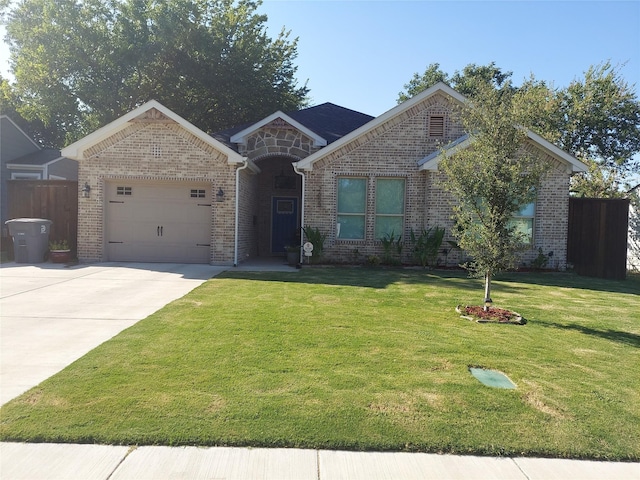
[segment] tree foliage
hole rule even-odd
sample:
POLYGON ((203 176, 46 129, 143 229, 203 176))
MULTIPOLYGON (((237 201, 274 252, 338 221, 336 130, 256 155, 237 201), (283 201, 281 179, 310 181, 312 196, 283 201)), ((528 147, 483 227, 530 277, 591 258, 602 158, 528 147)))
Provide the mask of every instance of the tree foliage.
POLYGON ((640 106, 634 86, 629 85, 620 74, 621 67, 605 62, 587 69, 583 78, 574 80, 565 88, 557 89, 551 84, 532 77, 526 80, 517 88, 510 85, 512 73, 503 71, 493 63, 485 66, 470 65, 450 76, 442 71, 437 63, 430 64, 423 75, 415 74, 411 81, 405 85, 406 92, 399 93, 399 103, 441 81, 446 83, 472 100, 478 97, 477 85, 491 86, 495 89, 509 88, 527 93, 528 104, 522 106, 522 123, 592 167, 588 173, 574 176, 572 190, 579 195, 618 196, 627 176, 640 171, 640 106))
POLYGON ((246 0, 22 0, 8 13, 7 34, 11 50, 11 66, 16 79, 14 96, 19 99, 19 113, 28 120, 38 119, 55 131, 48 143, 59 146, 80 137, 151 99, 156 99, 205 131, 214 131, 267 115, 278 109, 295 109, 305 104, 308 88, 296 86, 294 61, 297 56, 297 39, 289 40, 289 33, 283 29, 275 39, 268 36, 265 24, 268 17, 255 13, 261 2, 246 0))
POLYGON ((526 247, 525 240, 512 222, 513 217, 521 208, 535 200, 536 190, 550 166, 527 149, 527 131, 520 126, 526 118, 527 93, 514 90, 508 81, 499 90, 484 82, 479 82, 475 86, 477 93, 473 101, 465 105, 459 114, 464 130, 469 136, 470 146, 450 154, 444 149, 440 168, 444 175, 443 186, 457 200, 453 207, 456 226, 453 233, 460 247, 473 258, 467 267, 472 275, 485 278, 485 301, 490 302, 491 281, 493 274, 516 265, 521 251, 526 247))

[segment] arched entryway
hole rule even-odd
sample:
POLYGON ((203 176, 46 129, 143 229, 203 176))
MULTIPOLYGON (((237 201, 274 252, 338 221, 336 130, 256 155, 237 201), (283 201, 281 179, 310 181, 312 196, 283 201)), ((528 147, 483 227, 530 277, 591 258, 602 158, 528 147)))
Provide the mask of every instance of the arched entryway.
POLYGON ((282 155, 270 154, 253 160, 261 171, 258 175, 257 215, 258 239, 257 251, 259 257, 282 256, 286 254, 286 246, 300 245, 302 177, 294 171, 292 163, 300 159, 290 155, 282 155))

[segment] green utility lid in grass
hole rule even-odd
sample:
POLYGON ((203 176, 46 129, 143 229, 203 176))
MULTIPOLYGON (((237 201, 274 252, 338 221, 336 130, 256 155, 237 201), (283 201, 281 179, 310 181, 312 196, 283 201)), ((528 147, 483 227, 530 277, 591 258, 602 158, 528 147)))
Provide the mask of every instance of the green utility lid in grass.
POLYGON ((505 375, 498 371, 480 368, 476 368, 470 367, 469 369, 472 375, 483 384, 491 387, 509 389, 515 389, 516 385, 505 375))

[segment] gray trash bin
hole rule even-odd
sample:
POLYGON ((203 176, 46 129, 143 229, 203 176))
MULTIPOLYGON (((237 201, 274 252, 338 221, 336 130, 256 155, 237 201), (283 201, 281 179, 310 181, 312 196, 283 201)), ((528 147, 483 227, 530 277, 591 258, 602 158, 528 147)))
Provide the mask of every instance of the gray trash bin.
POLYGON ((34 218, 21 218, 17 219, 12 219, 5 222, 14 241, 14 258, 17 263, 43 263, 48 249, 48 243, 50 230, 51 220, 34 218))

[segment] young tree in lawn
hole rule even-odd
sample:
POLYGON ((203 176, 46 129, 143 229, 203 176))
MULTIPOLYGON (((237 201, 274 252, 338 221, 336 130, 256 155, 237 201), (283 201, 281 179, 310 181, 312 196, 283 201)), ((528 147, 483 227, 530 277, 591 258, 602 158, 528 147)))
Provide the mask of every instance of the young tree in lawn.
POLYGON ((508 81, 498 90, 485 83, 476 84, 478 95, 460 109, 459 116, 468 137, 468 147, 442 151, 443 159, 440 163, 440 170, 444 173, 443 186, 456 199, 453 208, 456 227, 453 232, 460 247, 473 258, 466 266, 472 276, 483 277, 485 282, 484 307, 487 311, 491 302, 491 281, 496 273, 516 265, 520 253, 525 247, 526 239, 511 219, 521 208, 535 200, 536 191, 549 167, 527 149, 527 130, 521 125, 526 118, 526 94, 513 90, 508 81))

